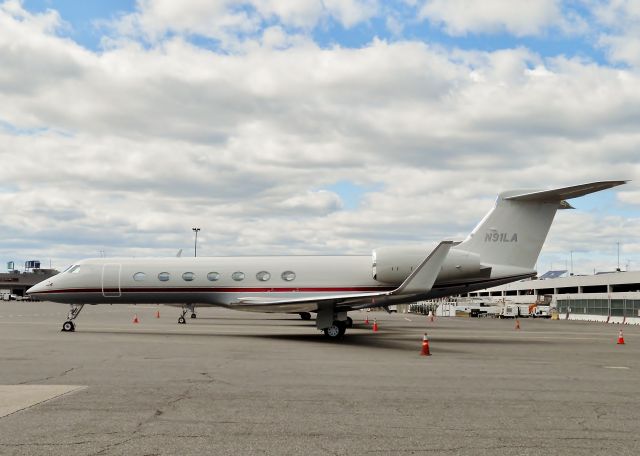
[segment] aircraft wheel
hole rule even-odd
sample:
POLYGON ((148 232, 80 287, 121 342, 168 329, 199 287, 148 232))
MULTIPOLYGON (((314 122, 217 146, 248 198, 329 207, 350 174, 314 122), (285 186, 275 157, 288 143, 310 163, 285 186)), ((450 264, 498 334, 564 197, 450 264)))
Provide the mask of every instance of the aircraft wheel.
POLYGON ((71 321, 65 321, 67 322, 63 323, 62 331, 65 332, 74 332, 75 330, 75 326, 73 322, 71 321))
POLYGON ((196 313, 191 313, 190 318, 194 319, 197 318, 197 317, 196 313))
POLYGON ((178 323, 181 324, 186 324, 186 319, 182 316, 180 316, 178 320, 178 323))
POLYGON ((334 321, 330 327, 323 329, 324 335, 328 338, 332 340, 336 340, 342 338, 346 331, 346 327, 344 323, 339 321, 334 321))
POLYGON ((308 312, 302 312, 300 313, 299 314, 301 319, 306 321, 311 319, 311 314, 308 312))
POLYGON ((347 317, 346 324, 346 328, 352 328, 353 326, 353 319, 351 317, 347 317))

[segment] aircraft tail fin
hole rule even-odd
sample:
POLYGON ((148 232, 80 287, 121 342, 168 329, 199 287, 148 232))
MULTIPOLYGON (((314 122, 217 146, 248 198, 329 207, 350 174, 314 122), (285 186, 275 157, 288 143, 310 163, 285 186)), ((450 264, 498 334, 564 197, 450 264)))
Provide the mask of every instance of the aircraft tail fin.
POLYGON ((528 190, 517 190, 504 192, 498 195, 495 206, 481 221, 466 239, 455 248, 479 254, 481 263, 487 265, 506 265, 533 269, 545 240, 557 209, 567 209, 571 207, 565 200, 621 185, 628 181, 603 181, 549 190, 536 191, 528 190))

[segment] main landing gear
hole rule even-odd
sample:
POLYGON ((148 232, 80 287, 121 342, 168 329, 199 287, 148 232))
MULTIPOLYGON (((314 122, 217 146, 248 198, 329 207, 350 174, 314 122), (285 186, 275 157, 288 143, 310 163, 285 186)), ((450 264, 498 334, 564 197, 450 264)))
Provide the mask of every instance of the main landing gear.
POLYGON ((311 314, 308 312, 300 312, 299 315, 301 319, 302 320, 306 321, 311 319, 311 314))
POLYGON ((180 324, 186 324, 186 321, 185 316, 189 311, 191 312, 190 317, 190 318, 194 319, 198 317, 197 316, 195 312, 195 305, 189 304, 191 305, 187 305, 182 308, 182 313, 178 320, 179 325, 180 324))
POLYGON ((68 314, 67 321, 63 323, 62 332, 75 332, 75 325, 73 321, 78 315, 83 308, 84 304, 72 304, 70 310, 68 314))
POLYGON ((328 327, 323 329, 323 332, 326 337, 330 339, 338 339, 342 338, 345 334, 347 328, 353 328, 353 321, 351 317, 346 317, 346 320, 342 321, 337 320, 333 321, 332 325, 328 327))
POLYGON ((348 317, 346 312, 336 312, 334 308, 328 306, 319 308, 316 317, 316 327, 323 332, 326 338, 332 340, 338 340, 343 338, 346 332, 346 329, 353 326, 353 320, 349 317, 348 317))
POLYGON ((336 320, 328 327, 322 330, 324 334, 327 338, 335 340, 343 337, 346 331, 347 325, 346 327, 346 322, 336 320))

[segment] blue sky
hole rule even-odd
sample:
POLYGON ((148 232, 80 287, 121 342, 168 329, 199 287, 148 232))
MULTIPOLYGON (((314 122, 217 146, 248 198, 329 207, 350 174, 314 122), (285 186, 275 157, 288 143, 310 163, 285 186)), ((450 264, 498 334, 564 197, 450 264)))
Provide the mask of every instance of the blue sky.
MULTIPOLYGON (((545 27, 540 35, 516 36, 503 30, 491 32, 475 32, 471 30, 461 35, 452 35, 446 32, 441 24, 433 24, 423 18, 417 18, 420 4, 410 5, 403 1, 390 1, 383 3, 380 13, 360 23, 346 27, 333 17, 327 17, 311 28, 284 25, 288 31, 309 33, 318 44, 324 47, 338 46, 355 48, 365 46, 375 38, 387 40, 416 40, 435 45, 468 50, 490 51, 519 47, 531 49, 543 57, 563 56, 584 58, 600 63, 607 62, 602 47, 598 45, 592 32, 577 33, 564 31, 555 26, 545 27), (393 33, 385 23, 390 13, 397 18, 402 27, 402 33, 393 33)), ((108 33, 104 24, 121 16, 135 12, 138 8, 135 0, 96 0, 81 2, 70 0, 24 0, 24 7, 31 12, 57 11, 70 28, 60 30, 59 34, 69 37, 83 46, 96 51, 101 49, 101 38, 108 33)), ((579 15, 585 22, 593 22, 593 14, 580 2, 562 2, 563 13, 579 15)), ((276 18, 268 18, 261 21, 261 27, 283 23, 276 18)), ((205 43, 201 36, 194 34, 188 38, 197 43, 205 43)), ((235 8, 256 11, 251 6, 242 5, 235 8)))

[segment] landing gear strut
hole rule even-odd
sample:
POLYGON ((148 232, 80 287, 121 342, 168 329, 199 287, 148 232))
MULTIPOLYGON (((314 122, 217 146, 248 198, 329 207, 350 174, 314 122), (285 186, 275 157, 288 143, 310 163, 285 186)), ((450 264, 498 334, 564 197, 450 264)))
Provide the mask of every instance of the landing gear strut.
POLYGON ((324 333, 325 337, 331 340, 337 340, 342 339, 345 334, 347 328, 352 324, 352 320, 348 317, 346 312, 336 312, 332 306, 319 307, 316 317, 316 327, 324 333))
POLYGON ((67 321, 63 323, 62 332, 75 332, 75 325, 73 321, 78 315, 83 308, 84 304, 72 304, 68 314, 67 321))
POLYGON ((197 316, 195 312, 195 306, 192 304, 190 304, 185 306, 182 309, 182 313, 178 320, 179 325, 180 324, 186 324, 185 314, 186 315, 190 310, 191 314, 190 317, 194 320, 197 316))

